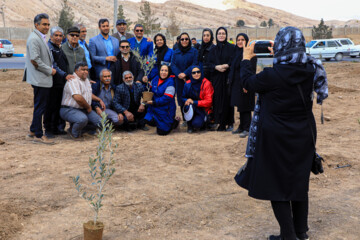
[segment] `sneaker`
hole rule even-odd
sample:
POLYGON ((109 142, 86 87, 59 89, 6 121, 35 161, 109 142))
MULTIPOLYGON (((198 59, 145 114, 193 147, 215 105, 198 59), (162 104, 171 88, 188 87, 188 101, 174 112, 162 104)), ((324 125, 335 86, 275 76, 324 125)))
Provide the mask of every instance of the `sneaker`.
POLYGON ((34 137, 33 140, 34 143, 40 143, 44 144, 51 145, 55 144, 55 142, 49 139, 44 135, 40 138, 34 137))
POLYGON ((306 233, 302 233, 300 234, 296 234, 297 240, 309 240, 309 238, 307 234, 306 233))
POLYGON ((232 134, 237 134, 241 133, 241 132, 240 128, 235 129, 237 130, 232 131, 232 134))
POLYGON ((283 239, 280 235, 274 236, 276 235, 270 235, 268 238, 268 240, 283 240, 283 239))
POLYGON ((239 135, 240 138, 244 138, 248 136, 249 134, 249 132, 245 130, 246 131, 241 132, 239 135))
POLYGON ((233 131, 233 125, 229 125, 226 129, 227 132, 229 132, 233 131))

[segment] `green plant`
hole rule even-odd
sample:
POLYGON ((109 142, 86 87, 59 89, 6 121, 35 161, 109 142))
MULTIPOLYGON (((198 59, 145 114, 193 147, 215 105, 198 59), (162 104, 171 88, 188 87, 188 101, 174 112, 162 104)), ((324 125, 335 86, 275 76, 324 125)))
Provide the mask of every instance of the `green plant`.
POLYGON ((124 19, 127 23, 127 25, 129 28, 132 23, 130 20, 131 19, 126 18, 123 10, 123 6, 121 5, 119 5, 118 10, 117 19, 124 19))
POLYGON ((73 181, 75 185, 76 190, 79 192, 81 197, 89 202, 90 206, 94 211, 94 225, 96 225, 97 220, 99 211, 102 206, 102 202, 104 195, 103 190, 107 182, 115 172, 115 168, 113 168, 115 161, 113 158, 114 150, 117 148, 117 144, 113 145, 112 142, 112 135, 114 131, 113 125, 107 120, 105 112, 101 114, 102 118, 101 123, 100 130, 97 137, 99 141, 97 148, 96 156, 90 156, 88 165, 92 181, 91 186, 95 187, 94 193, 88 194, 83 187, 79 182, 80 176, 73 177, 73 181))
POLYGON ((266 21, 262 21, 260 24, 261 27, 267 27, 267 22, 266 21))
POLYGON ((177 36, 179 33, 179 26, 176 20, 175 14, 172 11, 169 16, 170 22, 170 23, 167 27, 167 32, 172 36, 177 36))
POLYGON ((267 23, 269 28, 272 28, 270 27, 274 26, 274 22, 272 18, 270 18, 267 23))
POLYGON ((160 23, 157 23, 158 19, 159 18, 153 17, 155 16, 155 12, 151 10, 150 4, 148 1, 144 1, 144 2, 143 6, 140 6, 140 14, 138 14, 138 22, 142 24, 144 28, 144 33, 146 34, 150 34, 152 30, 153 31, 160 31, 160 23))
MULTIPOLYGON (((144 71, 145 76, 148 76, 154 67, 156 63, 157 54, 157 50, 154 50, 154 52, 152 56, 151 57, 145 56, 141 56, 140 54, 140 50, 137 48, 132 50, 133 53, 136 58, 137 61, 139 62, 141 67, 144 71)), ((149 82, 148 80, 147 87, 148 91, 150 90, 149 87, 149 82)))
POLYGON ((58 26, 62 28, 65 31, 63 32, 67 32, 67 29, 74 25, 74 14, 70 6, 69 7, 68 2, 67 0, 63 0, 62 7, 62 8, 60 11, 58 21, 58 26))
POLYGON ((318 27, 313 26, 312 33, 313 40, 314 39, 327 39, 332 38, 332 29, 328 27, 330 26, 325 25, 323 20, 322 18, 318 26, 318 27))

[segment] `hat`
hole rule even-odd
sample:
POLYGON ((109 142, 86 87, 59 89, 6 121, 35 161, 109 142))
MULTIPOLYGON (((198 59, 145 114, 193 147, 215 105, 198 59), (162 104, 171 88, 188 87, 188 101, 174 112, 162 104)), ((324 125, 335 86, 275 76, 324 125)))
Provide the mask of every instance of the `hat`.
POLYGON ((190 121, 193 117, 194 113, 193 108, 191 103, 190 105, 184 106, 183 110, 184 114, 184 117, 186 121, 190 121))
POLYGON ((67 30, 67 34, 71 33, 72 32, 80 33, 80 29, 78 27, 74 26, 72 27, 71 27, 67 30))
POLYGON ((119 19, 116 21, 116 25, 125 24, 127 24, 126 20, 124 19, 119 19))

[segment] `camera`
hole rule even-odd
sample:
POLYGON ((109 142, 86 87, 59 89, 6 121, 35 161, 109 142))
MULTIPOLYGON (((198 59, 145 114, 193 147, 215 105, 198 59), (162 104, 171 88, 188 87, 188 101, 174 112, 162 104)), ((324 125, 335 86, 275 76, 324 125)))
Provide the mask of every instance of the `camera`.
POLYGON ((255 54, 262 53, 260 54, 265 53, 270 53, 270 50, 267 48, 272 46, 271 45, 270 41, 258 41, 255 43, 254 52, 255 54))

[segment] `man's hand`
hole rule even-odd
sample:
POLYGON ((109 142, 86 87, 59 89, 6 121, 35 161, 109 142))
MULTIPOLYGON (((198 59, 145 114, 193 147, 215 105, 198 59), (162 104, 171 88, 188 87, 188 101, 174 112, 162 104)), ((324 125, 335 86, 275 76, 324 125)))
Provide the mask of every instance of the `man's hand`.
POLYGON ((194 101, 190 98, 186 100, 185 105, 187 106, 194 103, 194 101))
POLYGON ((103 111, 99 108, 101 107, 96 107, 95 110, 98 115, 101 116, 102 112, 103 111))
POLYGON ((132 113, 126 110, 124 113, 126 117, 129 122, 133 122, 134 121, 134 117, 132 113))
POLYGON ((145 75, 142 79, 143 82, 146 83, 148 82, 148 77, 146 76, 145 75))
POLYGON ((38 64, 35 62, 37 61, 31 60, 31 62, 36 69, 38 68, 38 64))
POLYGON ((179 79, 184 79, 186 76, 186 74, 184 73, 180 73, 178 76, 179 79))
POLYGON ((243 87, 243 92, 245 93, 249 92, 244 88, 243 87))
POLYGON ((75 78, 75 76, 70 74, 69 74, 64 78, 68 81, 69 81, 75 78))
POLYGON ((151 38, 149 36, 147 39, 147 42, 153 42, 151 38))
POLYGON ((107 56, 106 59, 106 61, 116 62, 117 60, 116 56, 107 56))
POLYGON ((92 111, 92 107, 90 106, 85 110, 89 113, 92 111))
POLYGON ((124 121, 124 117, 123 114, 119 113, 118 116, 119 122, 121 125, 124 121))
POLYGON ((139 112, 141 113, 145 111, 145 106, 142 104, 141 103, 138 109, 138 113, 139 112))
POLYGON ((97 81, 90 80, 90 84, 95 84, 96 82, 97 81))
POLYGON ((50 73, 54 76, 56 73, 56 71, 53 67, 52 69, 52 73, 50 73))
POLYGON ((100 102, 101 109, 104 110, 106 109, 105 103, 100 99, 99 104, 100 102))
POLYGON ((149 101, 147 101, 146 104, 151 105, 153 104, 153 101, 151 100, 149 101))

